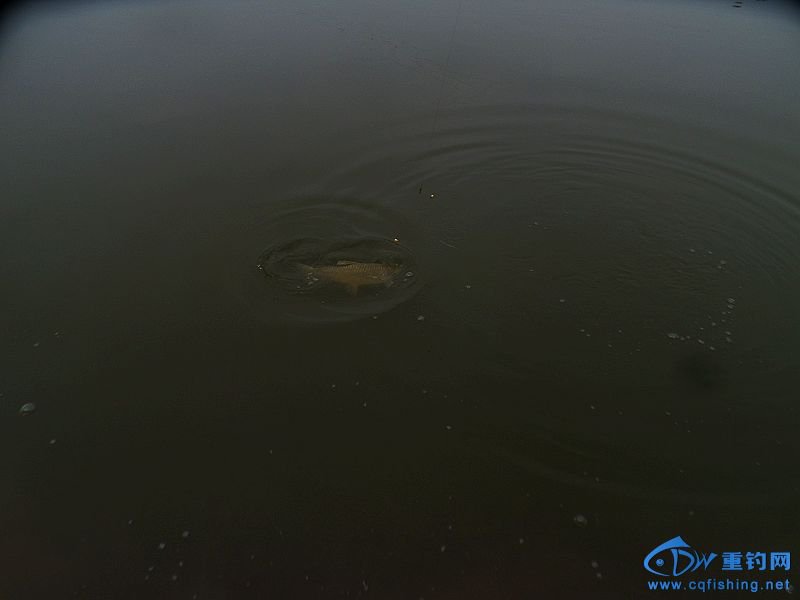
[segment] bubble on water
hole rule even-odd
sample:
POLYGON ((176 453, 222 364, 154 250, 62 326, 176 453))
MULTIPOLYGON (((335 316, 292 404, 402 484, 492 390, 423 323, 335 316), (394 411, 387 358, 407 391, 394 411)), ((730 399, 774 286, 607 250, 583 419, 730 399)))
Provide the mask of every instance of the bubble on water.
POLYGON ((167 545, 163 542, 162 542, 158 544, 158 548, 159 550, 163 550, 166 546, 167 545))
POLYGON ((581 514, 577 514, 573 517, 573 521, 577 526, 584 527, 588 525, 588 521, 586 517, 581 514))
POLYGON ((440 552, 443 553, 446 551, 446 545, 442 545, 440 548, 440 552))
POLYGON ((735 307, 731 304, 728 304, 727 307, 728 309, 732 309, 735 307))
POLYGON ((405 277, 413 277, 414 275, 415 274, 411 271, 407 271, 405 274, 405 277))
POLYGON ((699 344, 703 345, 705 344, 704 340, 700 339, 697 340, 699 344))
POLYGON ((667 333, 667 337, 671 339, 677 339, 680 337, 677 333, 671 332, 669 333, 667 333))
POLYGON ((525 541, 523 537, 519 538, 519 544, 522 545, 526 542, 525 541))
POLYGON ((33 413, 37 410, 37 406, 33 402, 29 402, 22 405, 19 409, 19 414, 23 416, 29 415, 33 413))
POLYGON ((472 286, 468 284, 464 286, 466 290, 467 289, 471 289, 472 286))
POLYGON ((730 337, 726 337, 725 339, 726 343, 732 343, 732 338, 730 337))
POLYGON ((187 530, 186 530, 182 532, 182 538, 186 539, 187 538, 190 536, 190 532, 187 530))
POLYGON ((54 438, 49 441, 49 445, 53 445, 57 443, 55 442, 58 441, 54 438))
POLYGON ((599 567, 599 563, 595 560, 592 560, 591 563, 590 562, 592 568, 596 569, 599 567))
POLYGON ((735 299, 731 297, 732 298, 727 298, 727 303, 730 304, 735 304, 735 299))
POLYGON ((416 320, 419 321, 424 321, 425 319, 426 318, 422 315, 418 315, 416 320))
POLYGON ((563 298, 562 298, 558 301, 561 303, 565 303, 567 301, 563 298))
POLYGON ((691 248, 689 250, 690 253, 695 253, 695 249, 691 248))

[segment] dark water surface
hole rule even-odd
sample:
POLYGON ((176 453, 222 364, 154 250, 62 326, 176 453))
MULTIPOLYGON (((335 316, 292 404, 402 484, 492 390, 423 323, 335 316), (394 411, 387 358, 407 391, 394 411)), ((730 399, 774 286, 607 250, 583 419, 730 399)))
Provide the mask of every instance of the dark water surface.
MULTIPOLYGON (((793 551, 800 562, 800 413, 800 13, 777 2, 519 1, 347 2, 129 2, 23 5, 0 26, 0 332, 0 596, 10 599, 267 598, 649 598, 642 560, 651 549, 678 534, 699 551, 793 551), (403 264, 403 280, 347 296, 337 284, 292 291, 288 259, 334 266, 339 259, 403 264), (280 262, 277 279, 257 268, 280 262), (30 401, 35 413, 17 414, 30 401)), ((719 560, 700 578, 724 576, 719 560)))

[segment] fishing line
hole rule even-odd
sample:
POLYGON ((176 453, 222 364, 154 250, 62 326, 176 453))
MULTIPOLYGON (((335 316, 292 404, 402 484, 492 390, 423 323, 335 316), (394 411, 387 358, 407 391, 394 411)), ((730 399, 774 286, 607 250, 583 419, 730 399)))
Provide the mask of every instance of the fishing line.
MULTIPOLYGON (((442 70, 442 79, 434 113, 432 128, 430 135, 429 152, 433 149, 438 123, 440 110, 444 92, 450 60, 452 52, 454 36, 461 16, 462 10, 463 0, 459 0, 456 13, 451 30, 447 48, 447 52, 442 70)), ((417 193, 421 194, 424 186, 422 182, 417 193)))

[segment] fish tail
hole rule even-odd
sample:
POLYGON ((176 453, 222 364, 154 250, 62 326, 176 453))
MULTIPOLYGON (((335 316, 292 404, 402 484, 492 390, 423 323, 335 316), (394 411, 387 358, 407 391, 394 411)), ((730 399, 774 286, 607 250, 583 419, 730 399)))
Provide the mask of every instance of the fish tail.
POLYGON ((308 273, 312 273, 315 271, 315 267, 302 263, 297 263, 297 266, 301 272, 308 273))

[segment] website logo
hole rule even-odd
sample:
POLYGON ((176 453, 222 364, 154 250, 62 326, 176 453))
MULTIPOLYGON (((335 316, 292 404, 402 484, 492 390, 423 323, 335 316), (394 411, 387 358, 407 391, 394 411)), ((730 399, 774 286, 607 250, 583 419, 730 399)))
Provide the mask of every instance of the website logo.
POLYGON ((748 591, 754 593, 764 591, 790 591, 794 589, 788 578, 780 579, 774 576, 788 573, 791 565, 791 554, 787 551, 778 551, 774 552, 733 550, 719 553, 694 549, 679 535, 653 548, 643 560, 644 569, 658 578, 646 582, 649 590, 672 590, 706 592, 710 591, 733 590, 748 591), (710 567, 723 573, 706 575, 710 567), (686 578, 678 579, 686 574, 686 578))
POLYGON ((677 576, 696 571, 702 567, 705 571, 708 566, 718 555, 712 552, 705 554, 691 548, 680 536, 676 536, 653 549, 644 560, 644 568, 654 574, 661 576, 677 576))

